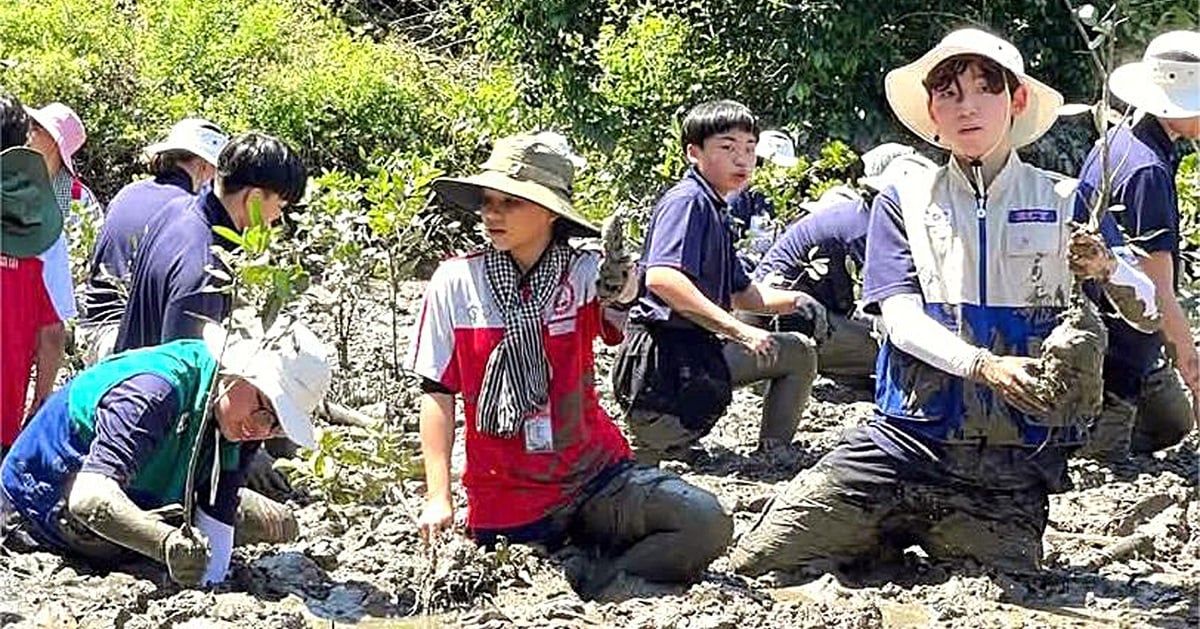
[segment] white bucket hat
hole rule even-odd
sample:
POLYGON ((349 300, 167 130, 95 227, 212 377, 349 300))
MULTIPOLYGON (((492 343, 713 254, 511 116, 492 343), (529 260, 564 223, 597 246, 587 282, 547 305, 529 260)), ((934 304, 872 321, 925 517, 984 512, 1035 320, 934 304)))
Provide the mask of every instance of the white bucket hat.
POLYGON ((903 144, 890 142, 881 144, 863 153, 860 159, 864 164, 864 177, 875 177, 881 174, 890 162, 897 157, 917 153, 916 148, 903 144))
POLYGON ((918 173, 932 171, 938 168, 936 163, 920 154, 914 153, 895 155, 889 160, 880 174, 872 176, 864 176, 859 179, 860 184, 876 192, 881 192, 891 186, 895 186, 918 173))
POLYGON ((1012 44, 992 34, 976 29, 961 29, 949 34, 931 50, 914 62, 891 71, 885 76, 885 90, 888 102, 901 122, 924 140, 942 148, 949 148, 939 140, 934 123, 928 112, 928 95, 922 82, 936 66, 950 57, 969 54, 987 57, 1013 73, 1028 92, 1028 104, 1024 111, 1015 117, 1010 132, 1010 139, 1014 148, 1020 148, 1033 142, 1043 135, 1056 121, 1058 108, 1062 105, 1063 97, 1059 92, 1026 74, 1022 55, 1012 44))
POLYGON ((1158 36, 1150 42, 1141 61, 1123 65, 1114 70, 1110 77, 1110 86, 1113 94, 1123 101, 1145 112, 1164 119, 1176 119, 1200 116, 1200 32, 1190 31, 1172 31, 1158 36))
POLYGON ((164 140, 145 147, 144 152, 147 157, 151 157, 159 153, 170 150, 183 150, 199 156, 216 168, 220 152, 230 140, 215 123, 202 119, 189 118, 177 122, 170 130, 164 140))
MULTIPOLYGON (((321 402, 331 383, 332 373, 324 344, 303 324, 280 321, 273 326, 264 339, 231 337, 222 357, 222 373, 243 378, 270 400, 280 424, 290 440, 303 447, 313 448, 316 444, 311 414, 321 402)), ((203 338, 215 357, 219 355, 227 332, 220 326, 212 323, 204 327, 203 338)))
POLYGON ((811 213, 836 204, 848 201, 861 201, 863 197, 853 188, 846 185, 836 185, 825 191, 818 199, 802 202, 798 204, 798 206, 811 213))
POLYGON ((799 161, 796 155, 793 141, 785 132, 777 130, 763 131, 759 136, 756 147, 756 156, 765 159, 785 168, 790 168, 796 165, 799 161))

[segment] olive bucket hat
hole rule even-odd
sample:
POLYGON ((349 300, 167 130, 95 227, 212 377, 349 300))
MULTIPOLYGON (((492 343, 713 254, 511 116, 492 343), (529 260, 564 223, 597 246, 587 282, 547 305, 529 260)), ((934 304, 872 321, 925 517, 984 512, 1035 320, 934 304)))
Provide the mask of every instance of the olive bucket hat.
POLYGON ((481 168, 482 172, 463 178, 439 178, 433 182, 432 187, 440 202, 446 205, 468 211, 477 211, 482 205, 484 187, 538 204, 571 224, 580 236, 598 237, 599 230, 573 208, 572 196, 575 167, 570 156, 564 153, 563 148, 549 141, 545 134, 524 134, 498 139, 490 156, 481 168))
POLYGON ((2 232, 0 236, 0 251, 7 255, 19 258, 33 257, 49 249, 62 233, 63 217, 55 198, 43 157, 35 150, 25 147, 13 147, 0 153, 0 175, 2 179, 0 195, 0 217, 2 221, 2 232))

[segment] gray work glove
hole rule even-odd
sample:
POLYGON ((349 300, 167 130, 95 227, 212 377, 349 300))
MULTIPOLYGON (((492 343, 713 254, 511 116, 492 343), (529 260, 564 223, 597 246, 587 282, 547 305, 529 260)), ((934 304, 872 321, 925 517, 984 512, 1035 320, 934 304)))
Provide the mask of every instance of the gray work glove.
POLYGON ((178 528, 171 531, 163 540, 162 555, 171 577, 178 584, 189 587, 198 585, 204 577, 211 555, 207 539, 198 531, 194 529, 186 530, 178 528))
POLYGON ((255 453, 247 471, 245 485, 264 495, 275 497, 285 498, 292 493, 292 487, 284 474, 274 468, 274 458, 260 447, 255 453))
POLYGON ((604 305, 623 304, 631 302, 636 295, 636 287, 631 285, 632 273, 635 263, 634 257, 625 250, 625 219, 621 211, 616 211, 605 220, 601 228, 601 238, 603 249, 603 260, 600 266, 597 288, 599 301, 604 305))

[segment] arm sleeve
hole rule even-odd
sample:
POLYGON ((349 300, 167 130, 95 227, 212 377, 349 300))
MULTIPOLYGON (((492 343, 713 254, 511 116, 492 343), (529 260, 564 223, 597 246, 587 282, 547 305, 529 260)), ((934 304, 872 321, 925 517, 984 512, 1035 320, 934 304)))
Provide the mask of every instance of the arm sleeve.
POLYGON ((438 384, 447 392, 456 393, 460 391, 460 379, 454 358, 455 348, 452 291, 453 270, 448 262, 438 267, 427 286, 421 309, 410 335, 410 343, 406 360, 407 367, 421 377, 438 384))
POLYGON ((693 210, 693 204, 682 200, 664 199, 659 205, 645 254, 640 262, 644 268, 662 266, 674 268, 689 276, 693 280, 701 275, 705 239, 710 228, 710 212, 693 210))
POLYGON ((1178 251, 1179 223, 1179 211, 1174 195, 1174 182, 1165 170, 1155 167, 1146 167, 1135 172, 1126 184, 1121 199, 1127 214, 1125 221, 1132 244, 1148 252, 1164 251, 1173 252, 1178 251))
POLYGON ((968 378, 973 365, 980 353, 988 350, 971 345, 932 318, 924 311, 922 298, 915 294, 897 294, 884 299, 880 305, 884 328, 890 342, 898 349, 938 369, 955 376, 968 378))
POLYGON ((905 294, 922 294, 906 233, 901 212, 893 188, 875 197, 868 225, 866 255, 863 272, 863 289, 862 300, 869 314, 879 314, 879 304, 890 296, 905 294))
POLYGON ((171 290, 163 317, 161 344, 180 339, 201 338, 205 320, 223 321, 230 307, 230 297, 224 293, 211 292, 210 287, 215 286, 213 277, 204 267, 204 262, 213 258, 209 257, 184 262, 170 284, 171 290))
POLYGON ((800 261, 807 261, 807 252, 812 246, 812 239, 809 233, 810 216, 801 219, 787 229, 781 237, 772 244, 755 270, 754 275, 755 280, 761 282, 769 275, 778 275, 790 280, 800 274, 800 261))
POLYGON ((127 484, 161 441, 171 424, 178 407, 178 399, 174 390, 166 380, 154 374, 139 374, 118 383, 100 399, 96 412, 95 436, 82 463, 81 471, 97 473, 112 479, 122 486, 127 484))
POLYGON ((77 316, 77 309, 74 294, 74 287, 70 269, 69 254, 65 234, 62 234, 50 248, 39 256, 43 263, 43 279, 49 296, 56 312, 59 321, 66 321, 77 316))

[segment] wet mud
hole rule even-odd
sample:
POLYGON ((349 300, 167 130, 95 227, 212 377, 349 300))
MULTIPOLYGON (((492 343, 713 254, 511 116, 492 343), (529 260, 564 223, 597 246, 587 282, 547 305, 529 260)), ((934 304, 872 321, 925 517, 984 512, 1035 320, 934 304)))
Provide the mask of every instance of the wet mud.
MULTIPOLYGON (((295 542, 278 545, 261 544, 235 549, 231 579, 213 590, 185 590, 173 585, 159 567, 137 562, 111 571, 99 570, 47 553, 0 554, 0 627, 208 627, 235 628, 368 627, 602 627, 728 629, 783 627, 1195 627, 1200 621, 1200 501, 1197 494, 1197 437, 1191 434, 1179 447, 1115 464, 1076 459, 1069 468, 1075 489, 1052 497, 1042 573, 1032 576, 1008 575, 973 565, 932 561, 914 546, 896 562, 862 574, 789 575, 776 573, 750 580, 731 573, 727 554, 717 559, 697 585, 629 594, 627 599, 602 603, 583 600, 572 591, 557 560, 520 545, 486 552, 457 534, 427 546, 415 530, 424 483, 407 480, 369 504, 336 504, 315 491, 292 496, 301 534, 295 542)), ((727 415, 704 441, 705 453, 691 464, 664 463, 689 481, 714 492, 734 516, 735 539, 749 529, 776 491, 834 447, 842 430, 871 418, 870 392, 821 379, 795 439, 788 447, 756 453, 761 400, 752 390, 737 390, 727 415)), ((379 304, 363 304, 361 334, 352 342, 350 368, 337 374, 336 399, 371 415, 387 417, 387 427, 415 443, 416 413, 411 386, 384 380, 390 357, 390 314, 379 304)), ((421 285, 405 288, 400 322, 408 324, 418 310, 421 285)), ((607 380, 613 352, 598 345, 601 400, 610 403, 607 380)), ((461 474, 463 459, 461 434, 455 445, 454 469, 461 474)), ((336 474, 360 475, 353 466, 342 466, 336 474)), ((349 435, 351 428, 324 426, 328 430, 349 435)), ((466 498, 455 490, 460 514, 466 498)))

